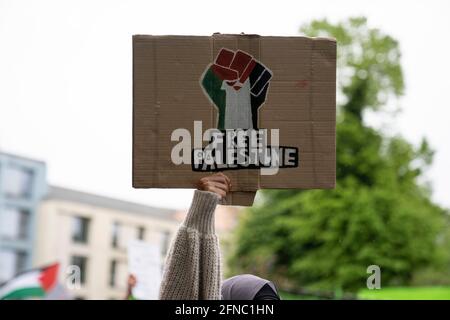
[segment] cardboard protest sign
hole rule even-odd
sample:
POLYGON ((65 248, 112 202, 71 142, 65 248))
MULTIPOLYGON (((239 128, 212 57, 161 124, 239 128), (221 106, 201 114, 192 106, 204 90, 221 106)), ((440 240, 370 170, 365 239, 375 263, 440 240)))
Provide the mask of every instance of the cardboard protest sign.
POLYGON ((137 188, 193 188, 201 176, 218 171, 224 171, 231 178, 233 189, 226 203, 238 205, 252 205, 256 190, 266 188, 333 188, 335 184, 335 166, 336 44, 332 39, 297 37, 269 37, 254 35, 231 35, 215 34, 211 36, 157 36, 137 35, 133 37, 133 186, 137 188))
POLYGON ((136 285, 133 289, 133 296, 140 300, 154 300, 158 299, 159 288, 161 280, 162 264, 160 254, 160 248, 159 246, 141 241, 135 240, 128 243, 128 261, 129 273, 135 276, 136 280, 136 285))

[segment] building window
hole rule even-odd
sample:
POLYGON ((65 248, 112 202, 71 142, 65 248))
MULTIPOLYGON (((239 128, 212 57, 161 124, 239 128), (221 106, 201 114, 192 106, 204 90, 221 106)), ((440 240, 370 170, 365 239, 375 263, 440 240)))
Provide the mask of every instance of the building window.
POLYGON ((90 219, 82 217, 73 217, 72 224, 72 239, 74 242, 81 243, 87 243, 88 241, 88 237, 89 225, 90 219))
POLYGON ((138 227, 138 239, 140 240, 144 240, 145 236, 145 228, 141 226, 142 227, 138 227))
POLYGON ((16 251, 16 267, 17 273, 21 272, 25 270, 27 266, 27 259, 28 255, 23 251, 16 251))
POLYGON ((33 171, 29 169, 23 167, 15 166, 9 166, 5 168, 4 175, 4 192, 5 196, 13 198, 29 198, 32 196, 33 176, 33 171))
POLYGON ((161 252, 164 256, 167 252, 169 247, 170 233, 169 231, 163 231, 161 237, 161 252))
POLYGON ((27 265, 27 256, 26 252, 10 249, 0 249, 0 283, 11 279, 18 273, 26 269, 27 265))
POLYGON ((119 239, 120 225, 118 222, 114 222, 112 226, 112 247, 114 248, 118 248, 119 243, 119 239))
POLYGON ((110 270, 108 282, 110 287, 125 291, 127 287, 128 278, 129 272, 128 266, 126 262, 120 260, 112 259, 110 262, 110 270))
POLYGON ((83 256, 72 256, 71 261, 71 265, 79 266, 78 267, 80 271, 80 282, 81 284, 85 284, 87 276, 87 258, 83 256))
POLYGON ((109 284, 111 287, 115 287, 116 286, 116 282, 117 266, 117 261, 115 260, 111 260, 110 267, 110 271, 109 284))
POLYGON ((140 237, 145 237, 145 229, 141 228, 136 228, 136 226, 122 223, 116 221, 112 224, 111 235, 111 247, 121 250, 126 250, 127 247, 130 241, 135 240, 140 237))
POLYGON ((28 233, 30 217, 30 213, 29 210, 12 207, 7 206, 0 213, 0 239, 17 240, 24 240, 28 238, 28 233))

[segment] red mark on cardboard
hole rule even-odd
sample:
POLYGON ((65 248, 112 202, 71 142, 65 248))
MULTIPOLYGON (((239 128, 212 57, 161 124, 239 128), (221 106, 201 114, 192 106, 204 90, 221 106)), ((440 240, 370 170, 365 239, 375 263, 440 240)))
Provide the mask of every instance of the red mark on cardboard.
POLYGON ((310 81, 305 79, 301 80, 300 80, 296 82, 296 86, 303 89, 308 87, 310 83, 310 81))

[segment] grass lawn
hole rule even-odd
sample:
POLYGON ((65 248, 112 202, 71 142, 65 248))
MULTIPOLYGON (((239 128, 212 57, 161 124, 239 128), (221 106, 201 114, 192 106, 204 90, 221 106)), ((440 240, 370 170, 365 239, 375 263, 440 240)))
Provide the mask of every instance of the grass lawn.
POLYGON ((312 296, 302 296, 294 294, 283 292, 282 291, 278 293, 280 294, 282 300, 315 300, 319 298, 312 296))
MULTIPOLYGON (((367 289, 361 290, 358 294, 358 299, 385 300, 450 300, 450 287, 388 287, 386 288, 382 288, 378 290, 371 290, 367 289)), ((318 299, 317 297, 307 296, 302 296, 283 292, 279 292, 283 300, 301 300, 318 299)))
POLYGON ((367 289, 361 290, 358 294, 358 299, 374 299, 397 300, 450 300, 450 287, 395 287, 389 288, 382 288, 378 290, 371 290, 367 289))

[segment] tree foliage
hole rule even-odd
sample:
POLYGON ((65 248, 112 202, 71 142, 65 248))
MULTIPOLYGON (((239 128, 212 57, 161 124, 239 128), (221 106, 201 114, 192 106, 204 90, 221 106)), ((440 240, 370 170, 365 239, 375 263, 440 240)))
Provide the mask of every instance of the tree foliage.
POLYGON ((263 192, 262 201, 246 212, 236 233, 233 253, 229 261, 231 272, 251 272, 275 280, 282 286, 299 286, 313 288, 355 290, 365 287, 367 278, 366 267, 374 264, 380 266, 382 273, 382 285, 410 284, 416 272, 423 269, 444 270, 448 261, 445 233, 448 228, 448 221, 446 212, 430 200, 430 192, 425 184, 421 183, 423 174, 432 161, 433 153, 425 140, 417 148, 398 136, 389 137, 365 124, 364 117, 366 110, 377 111, 403 93, 404 87, 399 45, 396 40, 376 29, 368 28, 365 18, 354 18, 334 25, 326 20, 314 21, 301 29, 308 36, 323 36, 336 38, 338 45, 339 102, 337 132, 337 187, 333 190, 271 190, 263 192))

